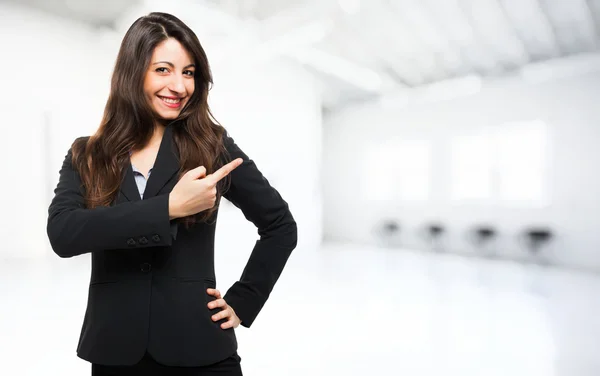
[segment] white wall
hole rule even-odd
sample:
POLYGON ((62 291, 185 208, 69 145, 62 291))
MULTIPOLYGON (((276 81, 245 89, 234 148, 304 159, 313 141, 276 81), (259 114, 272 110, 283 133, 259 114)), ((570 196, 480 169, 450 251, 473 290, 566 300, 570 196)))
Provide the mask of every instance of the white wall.
POLYGON ((517 232, 529 224, 548 224, 559 233, 548 256, 550 262, 576 267, 600 269, 600 212, 598 164, 600 160, 600 111, 596 105, 600 94, 600 74, 591 74, 537 85, 528 85, 513 80, 491 84, 475 95, 450 101, 395 108, 375 102, 347 109, 325 119, 324 132, 324 220, 324 236, 331 241, 377 242, 373 232, 378 220, 389 217, 399 219, 402 227, 400 239, 404 246, 416 248, 428 247, 417 231, 426 221, 439 219, 449 227, 449 235, 445 244, 447 250, 459 253, 478 254, 466 237, 466 232, 470 226, 481 221, 487 221, 497 226, 501 233, 496 246, 502 257, 520 259, 526 254, 516 237, 517 232), (520 205, 506 205, 492 199, 468 203, 452 202, 450 195, 450 140, 457 135, 477 134, 486 126, 494 126, 513 121, 527 121, 537 119, 545 121, 549 129, 549 168, 544 187, 549 195, 549 205, 534 206, 520 205), (365 176, 376 166, 365 165, 369 145, 384 145, 386 141, 413 140, 429 142, 431 147, 430 195, 426 201, 381 201, 368 199, 362 188, 365 176))
MULTIPOLYGON (((292 256, 314 254, 321 243, 322 234, 322 201, 319 182, 321 159, 321 111, 319 94, 311 76, 299 67, 279 60, 268 65, 236 71, 213 69, 215 83, 209 99, 213 113, 219 122, 225 126, 242 150, 252 158, 268 180, 280 193, 287 202, 298 225, 298 245, 292 256)), ((222 286, 226 286, 238 279, 257 237, 256 229, 251 223, 247 222, 239 210, 224 201, 220 209, 216 243, 221 252, 216 255, 217 273, 221 276, 222 286)))
MULTIPOLYGON (((75 137, 92 134, 98 126, 109 90, 110 76, 122 36, 18 6, 0 3, 0 34, 7 36, 1 54, 5 63, 4 88, 0 93, 0 108, 9 137, 2 137, 0 148, 1 166, 11 182, 18 181, 20 185, 5 185, 1 203, 5 214, 2 218, 2 235, 9 243, 0 248, 0 257, 36 258, 42 256, 54 257, 48 247, 45 229, 47 206, 58 177, 58 171, 68 147, 75 137)), ((215 84, 210 100, 216 117, 232 134, 238 143, 257 163, 266 176, 288 201, 301 229, 300 247, 314 248, 320 240, 320 206, 317 185, 321 130, 320 98, 310 76, 298 67, 283 61, 272 61, 267 65, 245 71, 225 71, 214 65, 215 84)), ((250 251, 257 237, 256 230, 238 214, 228 213, 229 208, 225 205, 218 235, 224 247, 232 237, 228 232, 237 232, 236 239, 247 245, 244 251, 250 251)))
POLYGON ((102 99, 107 91, 112 49, 103 44, 101 34, 84 25, 11 4, 0 3, 0 33, 3 37, 4 42, 0 55, 4 63, 3 88, 0 92, 0 113, 2 113, 4 137, 0 138, 0 163, 5 177, 10 184, 3 184, 1 198, 3 211, 1 233, 7 243, 0 247, 0 256, 23 258, 29 258, 47 255, 48 250, 45 229, 50 182, 57 181, 59 167, 68 147, 76 135, 88 133, 97 126, 104 104, 102 99))

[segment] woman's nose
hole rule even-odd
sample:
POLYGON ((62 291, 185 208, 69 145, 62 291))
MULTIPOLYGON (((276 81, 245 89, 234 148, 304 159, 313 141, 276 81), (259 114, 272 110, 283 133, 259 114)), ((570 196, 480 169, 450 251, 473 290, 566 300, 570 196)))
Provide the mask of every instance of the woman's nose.
POLYGON ((173 75, 173 78, 168 86, 169 90, 179 93, 184 93, 185 91, 185 86, 183 81, 183 77, 180 77, 176 75, 173 75))

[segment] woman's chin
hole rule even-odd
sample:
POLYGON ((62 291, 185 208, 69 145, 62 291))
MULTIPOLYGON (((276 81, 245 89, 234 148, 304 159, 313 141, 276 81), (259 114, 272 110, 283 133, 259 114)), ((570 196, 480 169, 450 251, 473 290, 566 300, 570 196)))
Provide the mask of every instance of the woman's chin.
POLYGON ((179 112, 175 113, 158 113, 158 120, 161 122, 167 122, 172 121, 178 118, 179 114, 179 112))

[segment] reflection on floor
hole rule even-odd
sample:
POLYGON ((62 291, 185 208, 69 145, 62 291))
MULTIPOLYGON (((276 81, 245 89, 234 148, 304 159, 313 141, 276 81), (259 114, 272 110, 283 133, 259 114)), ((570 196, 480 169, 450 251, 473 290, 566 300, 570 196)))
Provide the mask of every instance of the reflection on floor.
MULTIPOLYGON (((244 375, 312 375, 390 375, 583 376, 600 374, 600 297, 600 276, 555 269, 400 250, 388 250, 350 245, 328 245, 318 252, 297 249, 264 309, 251 329, 237 328, 244 375)), ((20 376, 37 375, 89 375, 89 364, 75 357, 75 349, 85 308, 89 270, 89 255, 66 260, 51 256, 48 260, 32 262, 3 260, 0 266, 1 317, 0 324, 0 374, 20 376)), ((245 260, 231 263, 222 255, 217 257, 218 287, 224 291, 240 272, 245 260)))

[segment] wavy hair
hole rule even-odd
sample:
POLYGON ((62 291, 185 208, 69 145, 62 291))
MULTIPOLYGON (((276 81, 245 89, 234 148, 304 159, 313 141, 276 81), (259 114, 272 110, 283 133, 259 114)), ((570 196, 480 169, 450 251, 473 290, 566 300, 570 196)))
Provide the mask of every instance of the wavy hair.
MULTIPOLYGON (((99 128, 87 141, 80 139, 72 145, 73 165, 80 174, 85 190, 85 202, 87 208, 112 205, 116 200, 122 180, 129 163, 129 152, 146 145, 154 131, 156 116, 143 91, 144 79, 156 46, 169 38, 174 38, 189 52, 196 66, 194 92, 174 123, 173 138, 180 162, 179 177, 195 167, 203 165, 209 174, 222 166, 229 159, 223 143, 224 128, 214 119, 208 104, 208 93, 213 82, 206 54, 194 32, 177 17, 165 13, 153 12, 136 20, 128 30, 121 44, 112 75, 110 92, 99 128)), ((214 215, 218 205, 211 209, 179 220, 188 226, 198 221, 207 222, 214 215)), ((229 176, 217 186, 217 203, 229 183, 229 176)))

